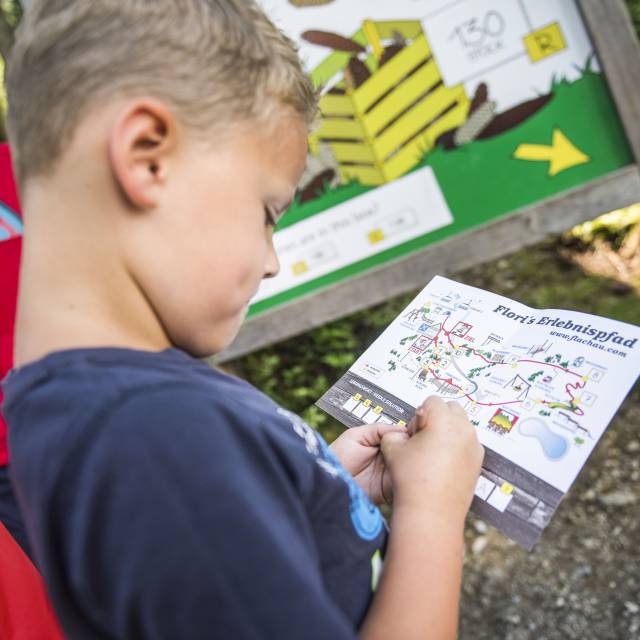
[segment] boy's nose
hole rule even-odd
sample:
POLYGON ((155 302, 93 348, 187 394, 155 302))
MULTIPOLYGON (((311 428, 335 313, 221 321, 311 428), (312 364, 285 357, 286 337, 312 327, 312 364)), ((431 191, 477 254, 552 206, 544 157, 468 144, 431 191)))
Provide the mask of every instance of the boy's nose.
POLYGON ((279 273, 280 267, 280 263, 276 252, 272 242, 271 241, 267 257, 266 263, 265 265, 264 278, 270 278, 275 277, 279 273))

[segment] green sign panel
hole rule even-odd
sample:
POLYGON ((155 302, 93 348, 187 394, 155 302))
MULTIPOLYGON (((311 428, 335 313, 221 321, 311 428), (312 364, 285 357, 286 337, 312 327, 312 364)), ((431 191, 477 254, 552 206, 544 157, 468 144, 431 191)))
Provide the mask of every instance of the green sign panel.
POLYGON ((252 316, 482 225, 632 163, 632 155, 602 71, 574 0, 367 0, 261 0, 264 7, 277 24, 297 42, 315 84, 321 88, 320 121, 311 136, 308 167, 295 200, 273 237, 282 264, 279 276, 263 283, 249 311, 252 316))

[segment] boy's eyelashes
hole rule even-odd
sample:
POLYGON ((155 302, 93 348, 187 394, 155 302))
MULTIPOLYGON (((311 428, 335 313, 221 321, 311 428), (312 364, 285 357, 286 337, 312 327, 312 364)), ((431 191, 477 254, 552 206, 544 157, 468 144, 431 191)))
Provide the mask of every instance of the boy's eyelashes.
POLYGON ((268 226, 275 227, 291 205, 293 200, 291 199, 281 206, 264 205, 265 221, 268 226))
POLYGON ((267 226, 275 227, 278 221, 276 212, 269 206, 264 206, 265 218, 265 222, 267 226))

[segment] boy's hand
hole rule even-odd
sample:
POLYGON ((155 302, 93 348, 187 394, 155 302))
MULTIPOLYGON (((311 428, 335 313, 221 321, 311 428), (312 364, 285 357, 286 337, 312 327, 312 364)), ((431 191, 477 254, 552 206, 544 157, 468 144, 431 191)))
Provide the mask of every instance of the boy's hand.
POLYGON ((381 447, 392 482, 396 506, 404 505, 426 511, 451 521, 463 522, 470 505, 484 455, 484 450, 478 440, 476 432, 460 405, 455 402, 446 402, 434 396, 427 399, 416 411, 416 415, 407 428, 412 437, 393 432, 384 434, 381 447))
POLYGON ((390 503, 392 495, 392 489, 391 478, 381 451, 381 443, 384 436, 393 432, 399 440, 409 440, 407 429, 399 426, 380 423, 376 423, 348 429, 337 438, 330 446, 333 452, 345 468, 352 475, 374 504, 390 503))

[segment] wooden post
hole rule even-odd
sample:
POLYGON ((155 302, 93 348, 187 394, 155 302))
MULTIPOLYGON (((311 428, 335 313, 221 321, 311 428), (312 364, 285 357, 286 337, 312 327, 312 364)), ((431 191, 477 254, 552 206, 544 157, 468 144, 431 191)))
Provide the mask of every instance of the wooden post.
POLYGON ((640 44, 624 0, 579 0, 579 4, 585 23, 606 77, 636 161, 640 161, 640 44))

